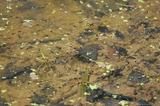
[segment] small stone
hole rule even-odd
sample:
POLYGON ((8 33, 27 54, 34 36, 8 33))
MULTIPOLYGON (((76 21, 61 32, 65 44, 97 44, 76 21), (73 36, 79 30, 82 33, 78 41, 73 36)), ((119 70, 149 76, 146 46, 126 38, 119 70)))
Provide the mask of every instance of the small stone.
POLYGON ((34 80, 38 79, 38 74, 37 76, 35 72, 31 72, 30 75, 31 79, 34 80))
POLYGON ((32 22, 24 22, 23 21, 22 26, 29 27, 33 27, 34 25, 34 23, 32 22))

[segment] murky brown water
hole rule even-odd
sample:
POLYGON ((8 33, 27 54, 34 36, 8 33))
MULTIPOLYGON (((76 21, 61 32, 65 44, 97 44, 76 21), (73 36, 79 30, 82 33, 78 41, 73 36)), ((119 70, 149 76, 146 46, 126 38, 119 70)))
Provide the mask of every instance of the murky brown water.
POLYGON ((74 105, 78 106, 85 105, 90 106, 94 105, 99 106, 119 106, 151 105, 156 106, 160 105, 160 81, 159 77, 160 69, 160 7, 159 9, 160 1, 156 0, 101 0, 103 1, 97 0, 42 0, 1 0, 0 3, 0 92, 0 106, 6 106, 10 105, 15 106, 28 106, 32 105, 57 106, 74 105))

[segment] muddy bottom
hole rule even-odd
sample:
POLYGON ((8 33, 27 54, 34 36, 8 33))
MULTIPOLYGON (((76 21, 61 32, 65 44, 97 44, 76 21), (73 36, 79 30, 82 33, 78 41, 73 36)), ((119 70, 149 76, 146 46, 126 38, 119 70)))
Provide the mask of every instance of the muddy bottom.
POLYGON ((160 106, 160 47, 160 7, 159 9, 160 2, 156 0, 101 0, 48 0, 1 0, 0 3, 0 106, 74 106, 132 106, 160 106))

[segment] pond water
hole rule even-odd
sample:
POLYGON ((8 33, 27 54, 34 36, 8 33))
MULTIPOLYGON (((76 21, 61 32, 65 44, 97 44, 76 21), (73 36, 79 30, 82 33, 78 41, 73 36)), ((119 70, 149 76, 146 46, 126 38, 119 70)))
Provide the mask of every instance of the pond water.
POLYGON ((124 106, 149 105, 156 106, 160 105, 160 20, 160 7, 159 9, 160 1, 158 0, 80 0, 1 0, 0 3, 0 106, 55 106, 83 106, 124 106))

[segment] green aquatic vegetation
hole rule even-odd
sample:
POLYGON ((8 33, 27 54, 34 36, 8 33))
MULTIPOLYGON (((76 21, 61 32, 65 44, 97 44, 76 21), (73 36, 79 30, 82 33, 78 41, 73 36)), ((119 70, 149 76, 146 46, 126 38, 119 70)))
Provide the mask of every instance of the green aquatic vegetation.
POLYGON ((2 18, 3 21, 8 20, 8 18, 2 18))
POLYGON ((144 3, 144 1, 142 0, 138 0, 138 2, 144 3))
POLYGON ((41 50, 40 48, 39 50, 41 54, 43 59, 44 59, 46 67, 47 65, 48 67, 47 62, 47 61, 42 51, 41 50))
POLYGON ((112 97, 116 99, 117 97, 117 95, 112 95, 112 97))
POLYGON ((123 100, 118 103, 122 106, 129 106, 127 101, 123 100))
POLYGON ((105 62, 96 62, 97 65, 102 68, 106 69, 106 73, 105 71, 104 75, 108 75, 106 74, 109 73, 115 69, 110 68, 113 66, 109 63, 105 62))
POLYGON ((32 22, 32 20, 28 19, 22 21, 26 22, 32 22))
POLYGON ((52 14, 54 14, 56 11, 57 10, 52 10, 52 14))
POLYGON ((4 31, 5 29, 6 28, 0 27, 0 31, 4 31))
POLYGON ((8 90, 1 90, 1 93, 4 93, 8 90))
MULTIPOLYGON (((35 103, 31 103, 30 102, 31 106, 40 106, 40 105, 35 103)), ((42 104, 42 106, 43 106, 43 105, 42 104)))
POLYGON ((8 44, 6 43, 2 43, 1 45, 0 43, 0 47, 5 46, 8 44))
POLYGON ((96 85, 93 85, 89 84, 89 88, 93 90, 96 89, 100 88, 96 85))
POLYGON ((1 65, 0 64, 0 69, 3 70, 5 68, 1 65))
POLYGON ((154 17, 154 20, 158 20, 158 18, 156 17, 154 17))
POLYGON ((44 61, 37 69, 38 71, 39 69, 39 68, 45 64, 45 67, 49 67, 50 66, 49 63, 45 57, 45 56, 41 50, 41 49, 38 48, 44 61))
POLYGON ((85 91, 87 90, 89 82, 89 78, 90 74, 89 75, 90 71, 88 69, 87 72, 82 76, 80 88, 80 92, 81 96, 85 95, 85 91))
POLYGON ((12 9, 13 8, 9 5, 5 7, 8 9, 12 9))
MULTIPOLYGON (((91 90, 96 89, 99 87, 97 85, 93 85, 89 84, 89 80, 90 74, 92 70, 91 71, 89 67, 88 69, 84 75, 82 77, 80 89, 80 94, 83 94, 81 96, 85 95, 89 95, 86 91, 88 88, 93 89, 91 90)), ((105 62, 98 62, 91 59, 89 59, 92 63, 96 63, 100 68, 104 68, 106 71, 107 72, 103 74, 106 75, 115 69, 110 68, 113 66, 109 63, 105 62)))

